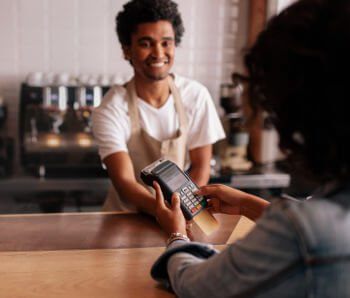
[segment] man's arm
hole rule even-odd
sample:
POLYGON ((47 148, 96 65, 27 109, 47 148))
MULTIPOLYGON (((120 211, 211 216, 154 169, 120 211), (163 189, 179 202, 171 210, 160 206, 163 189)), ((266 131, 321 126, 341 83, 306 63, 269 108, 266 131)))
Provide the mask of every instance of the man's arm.
POLYGON ((210 162, 212 155, 212 146, 211 144, 193 149, 189 151, 189 154, 191 162, 190 176, 198 186, 202 186, 207 184, 209 180, 210 176, 210 162))
POLYGON ((139 210, 147 213, 153 215, 155 214, 155 206, 156 202, 154 197, 144 186, 137 182, 134 171, 131 159, 127 152, 118 152, 110 155, 106 157, 103 161, 107 168, 109 176, 114 186, 117 190, 122 199, 135 206, 139 210))

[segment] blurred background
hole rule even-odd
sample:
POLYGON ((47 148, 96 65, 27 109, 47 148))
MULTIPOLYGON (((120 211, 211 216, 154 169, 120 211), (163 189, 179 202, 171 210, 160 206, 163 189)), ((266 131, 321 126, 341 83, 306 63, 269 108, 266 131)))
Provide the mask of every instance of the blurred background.
MULTIPOLYGON (((91 130, 91 110, 103 100, 103 95, 111 85, 125 83, 132 75, 132 69, 124 59, 115 32, 114 17, 126 1, 117 0, 0 0, 0 213, 62 212, 97 211, 103 202, 109 182, 101 165, 91 130)), ((277 148, 278 138, 266 115, 260 115, 256 122, 247 127, 242 110, 242 85, 232 79, 232 72, 243 72, 242 59, 245 50, 255 39, 270 17, 294 1, 287 0, 177 0, 185 25, 185 35, 177 51, 173 71, 201 82, 209 89, 227 132, 227 140, 215 146, 215 155, 212 161, 212 180, 253 191, 270 191, 265 195, 273 196, 290 186, 290 176, 284 168, 276 167, 283 158, 277 148)))

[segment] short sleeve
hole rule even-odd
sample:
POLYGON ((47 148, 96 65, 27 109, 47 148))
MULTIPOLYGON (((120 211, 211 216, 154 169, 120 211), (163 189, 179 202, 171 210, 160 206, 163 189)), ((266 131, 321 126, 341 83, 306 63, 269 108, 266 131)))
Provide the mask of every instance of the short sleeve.
POLYGON ((199 147, 214 143, 226 137, 220 120, 217 113, 215 106, 211 97, 207 89, 202 85, 200 89, 194 96, 194 104, 191 109, 189 122, 188 147, 189 150, 199 147))
POLYGON ((110 90, 106 95, 101 105, 92 112, 92 122, 93 134, 99 149, 99 154, 102 160, 111 154, 123 151, 128 152, 127 145, 127 141, 130 136, 130 122, 127 111, 127 105, 122 97, 123 93, 119 94, 117 90, 110 90))

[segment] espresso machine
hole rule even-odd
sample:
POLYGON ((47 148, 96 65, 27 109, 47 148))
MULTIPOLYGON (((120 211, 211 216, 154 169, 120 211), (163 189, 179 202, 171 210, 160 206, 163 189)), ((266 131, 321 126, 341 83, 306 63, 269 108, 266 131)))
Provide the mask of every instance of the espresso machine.
POLYGON ((75 111, 78 118, 84 125, 84 133, 91 134, 92 123, 91 122, 91 115, 93 108, 99 106, 101 102, 103 95, 103 90, 102 86, 97 85, 97 81, 90 79, 86 84, 80 83, 76 90, 76 100, 73 106, 75 111))
POLYGON ((4 101, 3 97, 0 96, 0 177, 6 177, 12 174, 13 161, 14 143, 13 138, 7 136, 5 131, 4 128, 7 117, 7 106, 4 101))
POLYGON ((21 163, 23 167, 31 173, 43 177, 93 177, 106 176, 106 171, 102 168, 97 146, 91 131, 91 113, 94 107, 99 105, 103 95, 108 89, 107 87, 83 85, 71 80, 63 82, 57 79, 51 82, 35 83, 29 80, 21 85, 20 106, 20 131, 21 163))
POLYGON ((245 120, 242 108, 242 100, 243 86, 237 79, 233 78, 232 83, 222 84, 220 87, 220 104, 225 112, 222 122, 227 136, 226 140, 223 142, 219 151, 219 155, 222 172, 229 173, 244 172, 250 170, 253 164, 247 157, 247 152, 249 140, 249 134, 245 128, 245 120))

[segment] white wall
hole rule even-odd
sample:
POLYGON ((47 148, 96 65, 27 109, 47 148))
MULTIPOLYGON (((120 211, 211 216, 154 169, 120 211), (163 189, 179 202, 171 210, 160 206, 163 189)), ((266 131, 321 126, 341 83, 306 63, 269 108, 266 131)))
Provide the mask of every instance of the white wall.
MULTIPOLYGON (((80 74, 116 74, 126 79, 133 73, 127 62, 123 60, 119 44, 114 31, 114 17, 126 1, 122 0, 0 0, 0 96, 4 96, 9 108, 9 115, 7 131, 13 136, 17 136, 18 110, 20 83, 24 80, 29 72, 51 72, 56 73, 67 72, 76 76, 80 74)), ((178 49, 174 71, 198 80, 207 86, 215 100, 218 100, 220 83, 230 81, 230 74, 240 67, 240 49, 245 43, 247 5, 249 1, 245 0, 177 0, 184 19, 186 32, 182 43, 178 49)))
POLYGON ((293 3, 297 1, 298 0, 268 0, 268 18, 269 18, 277 13, 281 12, 283 9, 287 7, 293 3))
POLYGON ((278 12, 279 12, 288 6, 297 1, 298 0, 278 0, 277 11, 278 12))

